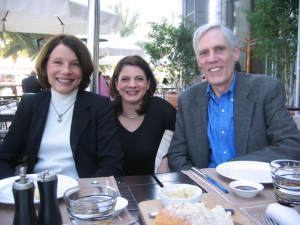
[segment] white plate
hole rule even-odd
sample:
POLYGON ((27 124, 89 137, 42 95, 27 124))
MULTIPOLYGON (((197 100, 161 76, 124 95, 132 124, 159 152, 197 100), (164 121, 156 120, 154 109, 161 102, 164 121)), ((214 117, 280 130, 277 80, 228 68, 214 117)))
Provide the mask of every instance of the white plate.
MULTIPOLYGON (((0 180, 0 202, 3 203, 10 204, 14 204, 14 199, 12 190, 12 186, 14 181, 20 178, 20 176, 14 176, 16 177, 5 178, 7 179, 0 180)), ((70 177, 58 174, 57 197, 57 198, 61 198, 66 190, 74 186, 78 186, 78 182, 74 179, 70 177)), ((37 174, 28 174, 26 175, 29 179, 30 178, 30 176, 37 178, 37 174)), ((39 203, 39 199, 34 198, 34 203, 39 203)), ((37 186, 36 181, 35 184, 37 186)))
POLYGON ((254 181, 260 183, 272 183, 272 179, 270 169, 269 163, 262 162, 248 161, 238 161, 234 162, 229 162, 223 163, 219 165, 216 167, 216 171, 221 175, 228 178, 236 180, 241 180, 254 181))

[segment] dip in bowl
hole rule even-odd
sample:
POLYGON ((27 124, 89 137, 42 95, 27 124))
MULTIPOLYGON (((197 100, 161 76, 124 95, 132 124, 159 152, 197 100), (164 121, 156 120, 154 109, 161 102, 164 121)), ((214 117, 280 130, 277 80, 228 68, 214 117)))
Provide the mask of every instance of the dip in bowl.
POLYGON ((244 198, 254 198, 258 193, 264 189, 264 187, 262 184, 252 181, 234 181, 229 184, 230 188, 234 191, 237 196, 244 198))
POLYGON ((186 184, 172 184, 164 187, 160 190, 159 195, 163 202, 163 205, 166 206, 173 202, 179 202, 188 203, 186 202, 192 203, 196 203, 200 201, 202 194, 202 190, 201 188, 194 185, 186 184))

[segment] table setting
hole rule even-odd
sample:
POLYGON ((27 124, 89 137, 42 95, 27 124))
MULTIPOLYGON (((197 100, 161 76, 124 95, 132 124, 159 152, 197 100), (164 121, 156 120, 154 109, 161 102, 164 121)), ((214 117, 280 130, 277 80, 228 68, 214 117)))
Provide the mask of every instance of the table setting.
MULTIPOLYGON (((57 186, 57 200, 59 207, 62 219, 64 225, 70 225, 71 223, 68 211, 66 205, 67 205, 63 195, 69 190, 78 187, 84 189, 91 187, 91 188, 102 186, 107 190, 110 188, 115 190, 115 197, 121 200, 117 199, 115 203, 117 209, 111 220, 111 225, 128 225, 136 223, 136 219, 132 217, 126 208, 128 201, 120 196, 115 178, 113 176, 109 177, 93 178, 81 178, 76 180, 72 178, 65 176, 61 175, 57 175, 58 179, 57 186)), ((15 204, 12 191, 12 187, 15 180, 17 180, 20 176, 12 177, 6 179, 0 180, 0 215, 1 219, 0 224, 13 224, 14 217, 15 211, 15 204)), ((34 200, 34 205, 37 216, 40 208, 40 202, 35 193, 34 200)), ((37 174, 28 174, 26 178, 32 178, 36 184, 37 174)), ((92 224, 89 220, 86 224, 92 224)))
MULTIPOLYGON (((186 175, 207 193, 203 193, 199 202, 204 202, 207 207, 212 209, 217 205, 222 205, 225 209, 229 208, 234 210, 232 217, 234 224, 270 224, 289 225, 300 224, 299 189, 300 162, 289 160, 280 160, 269 163, 248 161, 230 162, 221 164, 216 168, 209 168, 199 169, 194 167, 190 170, 180 171, 186 175), (291 180, 287 181, 286 177, 282 178, 286 173, 291 180), (278 174, 276 179, 274 173, 278 174), (289 196, 286 200, 285 196, 289 196)), ((166 186, 162 188, 160 194, 161 200, 152 200, 139 203, 139 212, 144 224, 149 225, 156 224, 154 218, 166 205, 165 198, 161 193, 167 187, 175 188, 176 184, 168 184, 171 186, 166 186)), ((188 202, 193 202, 192 197, 188 202)))
MULTIPOLYGON (((221 189, 210 182, 202 176, 200 176, 192 170, 182 171, 185 174, 206 191, 209 193, 216 193, 234 206, 236 206, 248 216, 256 224, 265 224, 263 217, 269 206, 275 203, 278 205, 274 191, 273 181, 271 173, 270 163, 246 161, 240 161, 238 162, 230 162, 221 164, 216 168, 209 168, 201 169, 204 173, 224 187, 229 193, 224 193, 221 189), (246 198, 238 196, 230 186, 235 180, 256 182, 262 184, 264 188, 252 198, 246 198)), ((286 218, 285 214, 278 214, 278 212, 271 207, 271 214, 276 214, 286 218)), ((299 216, 300 211, 299 207, 295 207, 297 205, 293 205, 297 211, 299 216)), ((297 218, 300 225, 300 217, 297 218)), ((298 183, 299 188, 299 177, 297 177, 298 183)))
POLYGON ((18 103, 15 102, 5 105, 0 106, 0 114, 7 114, 14 115, 16 110, 17 110, 17 104, 18 103))
MULTIPOLYGON (((75 189, 90 190, 102 196, 102 191, 107 194, 111 188, 112 193, 107 205, 102 202, 97 203, 101 212, 100 208, 108 209, 112 225, 142 224, 153 225, 157 217, 162 218, 160 211, 173 204, 168 192, 173 192, 177 190, 190 190, 186 193, 196 193, 184 197, 184 201, 196 207, 204 208, 199 204, 205 203, 204 209, 215 211, 219 205, 225 213, 232 212, 231 217, 234 225, 249 224, 277 224, 281 225, 290 224, 300 224, 299 207, 299 180, 300 162, 291 160, 282 160, 268 163, 244 161, 240 162, 229 162, 224 165, 220 164, 217 168, 195 168, 176 173, 154 174, 150 176, 104 177, 74 179, 57 174, 57 200, 63 224, 69 225, 73 222, 69 219, 77 215, 67 200, 68 193, 75 193, 75 189), (287 190, 288 194, 296 192, 285 200, 286 193, 282 195, 287 190), (115 204, 115 211, 112 215, 111 204, 115 204), (193 198, 198 203, 190 203, 193 198), (272 223, 272 219, 277 223, 272 223), (291 207, 287 206, 289 202, 291 207), (243 189, 246 187, 251 189, 243 189)), ((15 206, 13 200, 12 187, 18 176, 0 180, 0 210, 1 224, 12 224, 15 212, 15 206)), ((38 216, 41 202, 34 197, 34 208, 38 216)), ((28 178, 31 178, 36 186, 38 174, 27 174, 28 178)), ((78 199, 72 198, 73 204, 77 205, 82 203, 75 203, 78 199)), ((180 194, 179 199, 183 200, 180 194)), ((89 191, 84 193, 89 195, 89 191)), ((87 224, 92 224, 89 220, 87 224)))

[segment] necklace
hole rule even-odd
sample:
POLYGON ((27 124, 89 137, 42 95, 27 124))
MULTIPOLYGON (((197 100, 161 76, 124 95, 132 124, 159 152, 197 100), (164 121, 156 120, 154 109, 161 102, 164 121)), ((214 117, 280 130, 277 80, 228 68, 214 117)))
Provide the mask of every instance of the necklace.
POLYGON ((122 113, 126 118, 130 119, 134 119, 138 117, 140 115, 138 114, 132 117, 127 116, 123 111, 122 113))
POLYGON ((67 112, 68 112, 69 109, 73 106, 75 102, 73 102, 70 106, 64 113, 60 114, 59 114, 54 105, 52 101, 51 102, 51 103, 54 109, 58 116, 57 120, 59 123, 63 120, 62 119, 61 117, 67 112))

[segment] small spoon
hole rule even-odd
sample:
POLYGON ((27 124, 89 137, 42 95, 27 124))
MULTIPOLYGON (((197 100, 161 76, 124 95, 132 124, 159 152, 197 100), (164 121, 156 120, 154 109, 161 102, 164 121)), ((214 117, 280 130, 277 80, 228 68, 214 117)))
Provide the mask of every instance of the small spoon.
MULTIPOLYGON (((157 216, 158 212, 149 212, 148 215, 150 218, 155 218, 157 216)), ((225 209, 225 212, 231 212, 231 214, 234 214, 234 210, 232 209, 225 209)))

